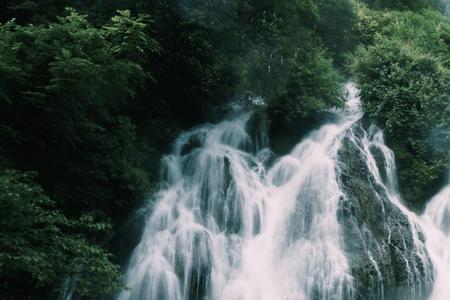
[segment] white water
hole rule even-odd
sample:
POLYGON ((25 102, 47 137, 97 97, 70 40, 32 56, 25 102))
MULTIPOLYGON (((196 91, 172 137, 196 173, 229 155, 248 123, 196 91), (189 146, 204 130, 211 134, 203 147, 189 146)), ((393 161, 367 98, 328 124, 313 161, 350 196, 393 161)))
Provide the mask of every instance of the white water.
MULTIPOLYGON (((414 248, 409 250, 405 238, 399 246, 405 249, 396 253, 398 254, 404 262, 405 268, 403 271, 407 277, 407 288, 406 295, 398 296, 402 299, 425 299, 424 291, 427 285, 432 285, 434 276, 433 270, 434 266, 430 263, 426 242, 421 238, 422 230, 421 221, 419 217, 408 209, 401 201, 397 186, 396 169, 394 153, 385 144, 382 131, 376 127, 371 125, 358 144, 357 137, 353 134, 350 135, 354 143, 360 145, 360 149, 364 156, 370 175, 374 177, 375 181, 382 189, 391 205, 397 208, 406 218, 408 222, 408 228, 412 237, 412 243, 410 246, 414 248), (382 154, 381 162, 385 173, 385 178, 381 175, 381 171, 373 154, 373 149, 379 150, 382 154), (411 254, 415 256, 411 258, 411 254)), ((386 212, 383 205, 383 219, 380 220, 388 230, 387 244, 396 243, 391 238, 391 234, 390 228, 394 226, 396 214, 390 215, 386 212)), ((369 250, 368 255, 373 266, 377 271, 381 287, 380 299, 384 299, 384 290, 383 283, 384 279, 380 271, 381 266, 372 258, 372 254, 369 250)), ((380 245, 380 241, 375 241, 379 247, 386 247, 386 245, 380 245)))
POLYGON ((439 193, 431 199, 424 213, 421 218, 423 227, 427 238, 427 247, 436 270, 436 279, 432 294, 430 299, 437 300, 446 300, 450 299, 450 184, 439 193))
MULTIPOLYGON (((381 131, 372 126, 362 139, 355 136, 352 129, 362 115, 356 88, 350 83, 347 87, 347 108, 339 113, 339 120, 314 131, 289 154, 277 160, 270 169, 266 169, 271 157, 269 149, 256 148, 246 130, 249 115, 215 125, 204 126, 181 135, 177 140, 172 154, 163 159, 164 186, 157 195, 140 243, 133 252, 124 283, 131 289, 121 292, 117 299, 142 300, 233 299, 240 300, 305 299, 355 299, 355 283, 350 270, 350 263, 343 249, 343 236, 337 218, 338 203, 345 197, 338 182, 337 154, 345 137, 354 141, 364 156, 370 173, 385 191, 390 202, 406 215, 412 233, 414 252, 424 266, 426 280, 432 281, 436 275, 436 283, 431 299, 436 300, 450 299, 449 279, 450 186, 432 200, 424 216, 420 218, 408 210, 401 202, 397 192, 394 156, 384 143, 381 131), (370 150, 374 146, 383 153, 386 175, 384 179, 370 150), (427 240, 426 245, 420 237, 420 226, 424 227, 427 240), (427 250, 437 273, 427 263, 427 250)), ((422 299, 417 292, 421 286, 419 263, 405 257, 407 281, 412 299, 422 299)), ((368 256, 377 274, 381 286, 380 299, 384 297, 383 277, 379 264, 368 251, 368 256)))

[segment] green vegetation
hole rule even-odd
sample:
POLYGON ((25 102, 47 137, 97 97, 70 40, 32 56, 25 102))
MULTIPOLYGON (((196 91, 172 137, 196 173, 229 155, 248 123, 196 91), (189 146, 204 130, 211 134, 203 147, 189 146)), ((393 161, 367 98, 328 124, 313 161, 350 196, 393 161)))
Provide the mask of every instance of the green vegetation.
POLYGON ((419 209, 442 182, 448 163, 450 108, 448 96, 449 92, 450 25, 438 9, 443 9, 445 1, 396 1, 312 0, 148 1, 100 0, 78 1, 51 1, 7 0, 0 3, 0 202, 1 209, 0 254, 1 298, 43 299, 56 297, 67 277, 74 276, 77 285, 76 298, 97 299, 121 289, 117 253, 110 254, 114 246, 111 242, 129 213, 151 193, 159 175, 159 157, 168 149, 173 138, 180 130, 223 117, 231 101, 237 99, 250 106, 255 96, 261 96, 267 104, 257 112, 267 122, 275 151, 284 151, 318 122, 328 108, 342 106, 341 88, 344 78, 354 77, 360 87, 363 104, 369 118, 376 120, 385 130, 389 146, 393 148, 398 161, 400 188, 405 199, 411 206, 419 209))
POLYGON ((414 207, 420 210, 428 198, 441 186, 449 163, 448 157, 450 118, 449 96, 450 88, 449 50, 446 38, 450 29, 450 23, 437 12, 424 11, 419 14, 408 12, 402 13, 396 12, 382 13, 366 10, 359 26, 368 42, 367 47, 361 47, 355 56, 355 70, 361 90, 364 109, 368 116, 376 119, 385 130, 389 144, 396 154, 399 176, 399 186, 404 199, 414 207))
POLYGON ((144 26, 140 18, 134 19, 126 11, 115 17, 102 29, 91 28, 84 16, 69 10, 69 15, 50 26, 22 26, 9 22, 1 26, 2 72, 5 76, 2 82, 1 115, 3 122, 1 129, 3 152, 11 167, 36 171, 52 181, 42 183, 68 208, 96 209, 113 213, 123 205, 129 205, 145 189, 146 175, 140 168, 141 164, 135 144, 134 126, 129 119, 119 113, 135 95, 150 75, 143 70, 139 61, 145 49, 151 52, 157 51, 157 44, 143 33, 144 26), (112 203, 107 200, 115 193, 121 201, 112 203), (96 155, 81 157, 81 153, 91 153, 96 155))
POLYGON ((405 11, 407 10, 414 11, 418 11, 429 8, 440 9, 444 9, 446 4, 449 3, 445 0, 366 0, 362 1, 367 4, 372 8, 379 10, 387 10, 385 9, 394 10, 401 10, 405 11))
POLYGON ((35 184, 33 174, 19 172, 8 170, 2 170, 0 174, 0 225, 2 229, 0 233, 0 241, 2 248, 0 255, 0 275, 2 279, 0 294, 2 299, 34 299, 48 295, 47 286, 54 286, 66 278, 73 275, 76 279, 77 292, 80 297, 95 298, 101 295, 114 293, 114 286, 120 287, 120 275, 118 267, 109 261, 110 254, 100 247, 92 245, 85 237, 88 233, 92 238, 110 230, 110 225, 94 222, 93 216, 85 215, 77 219, 68 219, 59 211, 54 209, 55 203, 44 194, 42 188, 35 184))
POLYGON ((148 177, 142 167, 142 161, 136 140, 135 126, 128 117, 120 114, 151 74, 141 68, 141 60, 144 54, 158 52, 158 44, 144 33, 143 17, 134 18, 127 12, 121 12, 102 28, 93 28, 82 15, 70 9, 67 16, 50 25, 18 25, 12 21, 0 26, 1 86, 0 108, 2 121, 0 128, 2 161, 3 167, 37 171, 39 182, 57 203, 60 212, 53 210, 54 203, 27 175, 6 171, 2 175, 1 203, 2 209, 2 278, 7 279, 0 293, 16 299, 46 294, 49 288, 58 289, 64 278, 70 275, 76 276, 79 296, 93 298, 106 293, 112 293, 120 278, 117 266, 113 265, 106 250, 95 246, 100 240, 90 240, 90 228, 102 228, 102 235, 111 233, 111 218, 120 219, 122 210, 133 205, 149 188, 148 177), (76 223, 65 217, 76 218, 76 223))

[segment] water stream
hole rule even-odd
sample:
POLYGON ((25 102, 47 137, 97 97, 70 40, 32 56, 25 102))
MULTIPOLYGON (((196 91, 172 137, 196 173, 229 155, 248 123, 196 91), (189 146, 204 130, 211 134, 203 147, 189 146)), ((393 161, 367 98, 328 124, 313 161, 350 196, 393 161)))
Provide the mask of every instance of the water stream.
POLYGON ((422 222, 421 224, 425 231, 427 239, 427 246, 431 259, 436 270, 436 278, 432 294, 431 299, 441 300, 450 299, 450 184, 443 189, 443 190, 430 200, 425 212, 421 218, 422 222))
POLYGON ((253 119, 249 113, 215 125, 205 125, 180 135, 175 142, 172 153, 163 158, 162 187, 156 195, 140 242, 132 254, 125 277, 125 285, 130 288, 120 293, 117 298, 121 300, 164 300, 219 299, 247 300, 298 299, 342 300, 353 299, 450 299, 450 186, 431 200, 424 216, 418 217, 403 205, 397 191, 394 154, 384 143, 382 131, 373 126, 364 131, 360 121, 362 114, 355 86, 349 83, 346 87, 347 107, 335 112, 336 118, 308 135, 287 155, 276 159, 268 148, 264 133, 250 134, 249 124, 253 119), (361 186, 371 185, 379 220, 358 213, 358 203, 347 189, 354 181, 344 179, 347 173, 356 172, 342 159, 345 147, 353 147, 367 173, 361 186), (389 288, 395 281, 402 289, 389 288))

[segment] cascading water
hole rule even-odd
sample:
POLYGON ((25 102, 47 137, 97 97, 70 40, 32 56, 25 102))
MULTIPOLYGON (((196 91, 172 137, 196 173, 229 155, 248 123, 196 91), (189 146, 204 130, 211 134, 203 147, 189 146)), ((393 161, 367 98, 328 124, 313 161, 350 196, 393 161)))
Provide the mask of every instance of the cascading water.
POLYGON ((282 158, 267 172, 264 167, 269 151, 263 148, 251 154, 251 138, 245 130, 249 115, 244 116, 233 121, 200 128, 180 136, 176 142, 173 154, 164 158, 166 187, 159 192, 152 214, 148 220, 142 240, 134 252, 126 277, 126 283, 132 290, 122 292, 118 299, 317 299, 348 299, 352 294, 352 279, 349 273, 347 260, 341 248, 340 231, 336 216, 336 212, 341 195, 335 173, 335 157, 344 132, 361 116, 358 110, 342 116, 340 124, 331 124, 323 127, 297 146, 291 154, 282 158))
POLYGON ((431 298, 434 300, 443 300, 450 299, 450 184, 439 193, 431 199, 422 217, 422 226, 426 234, 427 240, 427 248, 430 254, 431 259, 436 269, 436 279, 431 298))
MULTIPOLYGON (((273 154, 267 149, 264 136, 252 136, 249 129, 252 117, 248 114, 214 125, 207 125, 183 134, 176 140, 172 154, 163 158, 163 186, 156 196, 141 241, 132 254, 124 282, 129 289, 118 294, 118 299, 141 300, 234 299, 238 300, 291 299, 426 299, 436 278, 436 285, 444 285, 449 276, 449 259, 448 250, 450 205, 447 198, 436 195, 422 219, 408 211, 401 202, 397 192, 393 153, 384 144, 382 132, 374 126, 365 131, 360 121, 362 116, 356 89, 352 83, 346 86, 347 96, 347 108, 336 113, 336 120, 319 128, 298 144, 290 154, 273 161, 273 154), (447 216, 440 218, 436 216, 446 204, 447 216), (448 246, 438 243, 443 234, 448 246), (432 268, 441 262, 442 268, 432 268)), ((444 299, 433 291, 432 299, 444 299)))
POLYGON ((347 257, 352 258, 353 268, 352 273, 356 278, 361 299, 393 299, 397 300, 426 299, 433 282, 434 275, 433 267, 428 254, 423 233, 420 224, 420 219, 403 205, 397 191, 396 172, 394 154, 384 143, 382 131, 373 125, 365 132, 360 123, 354 125, 347 134, 344 140, 339 157, 340 182, 345 193, 341 205, 340 220, 345 236, 348 252, 347 257), (362 176, 363 182, 359 182, 358 176, 362 176), (345 156, 352 155, 350 159, 345 156))

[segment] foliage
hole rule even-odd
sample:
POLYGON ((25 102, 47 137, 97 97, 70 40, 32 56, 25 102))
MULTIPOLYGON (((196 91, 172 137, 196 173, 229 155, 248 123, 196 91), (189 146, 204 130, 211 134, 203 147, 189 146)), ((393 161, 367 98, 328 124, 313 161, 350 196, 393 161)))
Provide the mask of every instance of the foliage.
POLYGON ((111 262, 112 257, 101 243, 113 233, 110 225, 101 225, 113 219, 116 226, 131 207, 150 190, 147 172, 143 168, 142 150, 137 138, 136 127, 131 118, 125 114, 132 101, 148 81, 152 82, 152 72, 143 70, 143 62, 160 51, 158 43, 148 35, 145 22, 151 22, 144 16, 134 17, 127 11, 120 12, 105 26, 100 28, 90 25, 86 17, 73 10, 67 10, 68 15, 48 25, 19 25, 12 21, 0 25, 0 78, 0 113, 2 120, 0 127, 0 167, 38 171, 36 179, 56 203, 57 211, 54 204, 32 180, 29 175, 5 171, 2 178, 2 258, 2 277, 6 280, 1 293, 10 298, 46 298, 50 290, 54 295, 64 279, 72 275, 76 283, 76 292, 79 298, 99 299, 100 295, 115 293, 120 280, 118 267, 111 262), (92 229, 102 229, 102 239, 92 229), (94 223, 94 219, 104 223, 94 223))
POLYGON ((338 64, 343 61, 343 49, 351 51, 354 41, 351 33, 356 20, 355 7, 353 1, 269 1, 235 0, 225 2, 213 1, 205 6, 203 1, 183 1, 182 10, 188 20, 193 21, 212 32, 212 46, 220 50, 217 55, 232 67, 237 84, 234 88, 237 93, 261 96, 274 105, 289 93, 293 95, 299 86, 310 84, 321 84, 319 78, 335 79, 335 84, 326 84, 315 91, 315 95, 309 95, 306 91, 297 97, 301 103, 294 108, 286 107, 287 111, 298 112, 297 117, 335 105, 337 101, 329 101, 330 95, 340 94, 339 78, 331 65, 331 57, 339 58, 338 64), (328 18, 334 11, 339 11, 339 19, 328 18), (296 85, 292 80, 309 80, 296 85), (316 104, 309 100, 314 97, 322 103, 316 104), (318 74, 311 79, 308 78, 311 73, 318 74), (309 68, 320 67, 314 72, 309 68))
POLYGON ((306 117, 319 111, 323 111, 330 107, 341 106, 342 100, 340 86, 341 79, 338 74, 332 67, 331 60, 326 58, 327 57, 316 49, 314 53, 305 53, 294 58, 292 64, 289 76, 286 83, 286 90, 282 92, 279 96, 269 104, 269 112, 272 122, 289 122, 299 117, 306 117))
MULTIPOLYGON (((449 24, 437 14, 428 12, 420 15, 408 13, 389 13, 382 17, 377 16, 370 21, 384 19, 382 31, 376 30, 371 39, 374 44, 366 48, 361 48, 356 55, 357 59, 355 69, 360 87, 364 110, 372 117, 378 120, 386 130, 389 145, 393 148, 398 162, 400 187, 403 196, 413 207, 420 208, 442 183, 448 161, 448 155, 450 124, 449 96, 450 88, 450 71, 448 67, 448 47, 442 38, 448 32, 449 24), (436 141, 436 133, 440 136, 438 144, 436 141)), ((369 24, 368 18, 364 18, 365 24, 369 24)), ((382 28, 378 24, 371 28, 382 28)))
POLYGON ((2 81, 0 89, 3 96, 0 101, 2 119, 0 144, 13 166, 38 171, 42 182, 46 189, 68 208, 99 209, 112 214, 117 213, 122 205, 135 201, 146 190, 146 176, 141 168, 139 154, 134 125, 130 119, 120 115, 144 84, 148 74, 140 66, 140 60, 144 57, 143 48, 150 54, 159 51, 158 44, 143 32, 145 26, 141 17, 135 19, 127 12, 120 12, 107 26, 99 29, 91 26, 84 16, 70 9, 68 16, 49 26, 20 26, 10 22, 1 26, 1 46, 2 73, 8 80, 2 81), (134 53, 140 53, 138 58, 134 53))
POLYGON ((30 173, 22 173, 11 170, 1 170, 0 175, 0 249, 0 276, 2 280, 0 287, 0 295, 2 299, 34 299, 40 295, 48 294, 48 288, 54 292, 59 288, 57 283, 70 276, 76 276, 78 288, 76 294, 81 299, 96 299, 100 296, 114 293, 120 286, 120 274, 117 266, 111 263, 110 254, 97 246, 92 245, 80 234, 80 230, 87 232, 105 233, 111 229, 109 224, 95 223, 92 217, 84 216, 77 220, 67 218, 54 208, 54 202, 44 194, 43 189, 34 182, 34 175, 30 173))
POLYGON ((431 7, 435 7, 439 5, 438 1, 432 0, 366 0, 364 1, 372 7, 378 9, 386 9, 413 10, 415 11, 431 7))
POLYGON ((354 51, 358 43, 358 38, 356 30, 356 25, 358 20, 357 13, 357 2, 352 0, 321 0, 317 2, 319 14, 318 19, 317 29, 326 47, 334 59, 335 63, 339 66, 346 64, 348 59, 347 56, 354 51))

